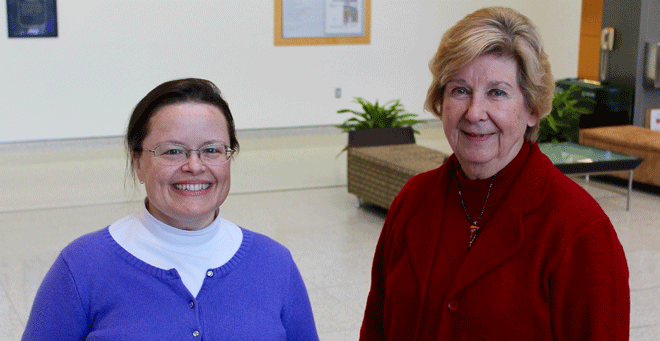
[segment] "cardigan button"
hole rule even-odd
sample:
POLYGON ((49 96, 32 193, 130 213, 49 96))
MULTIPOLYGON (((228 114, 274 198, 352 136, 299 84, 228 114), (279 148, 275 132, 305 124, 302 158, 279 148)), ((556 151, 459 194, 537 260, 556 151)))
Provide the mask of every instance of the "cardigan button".
POLYGON ((193 332, 193 336, 195 337, 198 337, 200 335, 199 330, 198 332, 197 330, 193 332))
POLYGON ((207 276, 208 277, 212 277, 214 276, 214 272, 210 270, 209 271, 208 270, 206 274, 207 276))
POLYGON ((459 306, 459 302, 457 300, 453 300, 449 302, 447 306, 450 311, 454 311, 458 310, 459 306))

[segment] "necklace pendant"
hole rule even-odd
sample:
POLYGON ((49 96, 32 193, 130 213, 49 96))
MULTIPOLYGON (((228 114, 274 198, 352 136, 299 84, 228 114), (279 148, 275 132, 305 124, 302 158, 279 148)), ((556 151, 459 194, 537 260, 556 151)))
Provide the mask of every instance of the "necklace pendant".
POLYGON ((470 238, 472 241, 474 237, 477 232, 478 232, 479 228, 477 225, 472 225, 470 228, 470 238))
POLYGON ((470 236, 468 250, 469 252, 471 248, 473 243, 476 238, 477 233, 479 229, 480 228, 476 225, 472 225, 470 228, 470 236))
MULTIPOLYGON (((472 220, 469 215, 463 198, 461 189, 460 184, 460 174, 457 173, 456 179, 459 198, 463 208, 465 214, 468 221, 472 224, 470 227, 470 236, 468 250, 469 251, 477 235, 479 230, 479 226, 477 226, 477 222, 480 221, 483 216, 485 209, 489 199, 495 178, 499 172, 492 176, 492 177, 488 187, 488 192, 487 192, 485 201, 480 213, 479 218, 475 221, 472 220)), ((456 172, 460 172, 460 163, 458 168, 456 172)))

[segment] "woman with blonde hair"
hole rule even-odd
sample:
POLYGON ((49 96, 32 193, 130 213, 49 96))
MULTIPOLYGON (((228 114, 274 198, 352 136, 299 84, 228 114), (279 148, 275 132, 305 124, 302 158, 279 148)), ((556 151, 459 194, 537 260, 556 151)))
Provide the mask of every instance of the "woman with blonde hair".
POLYGON ((550 112, 554 86, 549 62, 536 29, 528 18, 509 8, 493 7, 479 10, 467 16, 446 32, 430 65, 433 81, 428 91, 425 107, 442 119, 444 132, 454 153, 440 168, 416 176, 407 183, 390 207, 376 250, 372 271, 372 282, 361 332, 362 340, 628 340, 630 297, 627 265, 623 249, 609 218, 586 191, 555 168, 535 143, 540 119, 550 112))

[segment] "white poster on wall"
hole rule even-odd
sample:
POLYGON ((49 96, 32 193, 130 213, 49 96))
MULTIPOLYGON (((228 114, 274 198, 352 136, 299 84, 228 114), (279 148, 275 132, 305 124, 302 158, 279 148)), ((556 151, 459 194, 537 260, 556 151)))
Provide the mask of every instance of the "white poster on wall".
POLYGON ((302 0, 291 0, 283 2, 282 34, 284 38, 298 38, 319 37, 323 36, 323 27, 318 18, 322 18, 324 14, 324 8, 321 2, 302 0))
POLYGON ((364 9, 363 0, 326 0, 325 17, 325 33, 331 35, 335 34, 344 35, 358 35, 363 34, 363 13, 364 9))
POLYGON ((647 125, 651 130, 656 131, 660 131, 660 109, 653 109, 648 111, 647 113, 648 117, 647 118, 647 125))

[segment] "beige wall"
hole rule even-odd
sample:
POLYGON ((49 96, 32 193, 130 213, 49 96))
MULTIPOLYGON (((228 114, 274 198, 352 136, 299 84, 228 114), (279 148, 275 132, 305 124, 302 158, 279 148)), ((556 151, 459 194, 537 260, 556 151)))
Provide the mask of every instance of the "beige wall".
MULTIPOLYGON (((444 31, 464 15, 483 6, 502 5, 514 7, 530 17, 543 34, 556 78, 575 77, 577 66, 581 1, 570 0, 549 1, 421 0, 372 0, 371 45, 356 46, 273 47, 273 2, 268 0, 58 0, 59 38, 16 39, 0 38, 0 142, 110 136, 121 135, 131 110, 140 98, 156 85, 169 79, 192 76, 211 79, 223 90, 233 112, 239 129, 324 125, 339 123, 343 118, 335 113, 337 109, 353 106, 351 100, 353 96, 384 100, 400 98, 408 110, 420 113, 430 77, 426 66, 444 31), (334 99, 335 87, 343 88, 343 98, 334 99)), ((5 14, 0 16, 0 26, 7 27, 5 14)), ((425 112, 423 118, 433 117, 425 112)))

